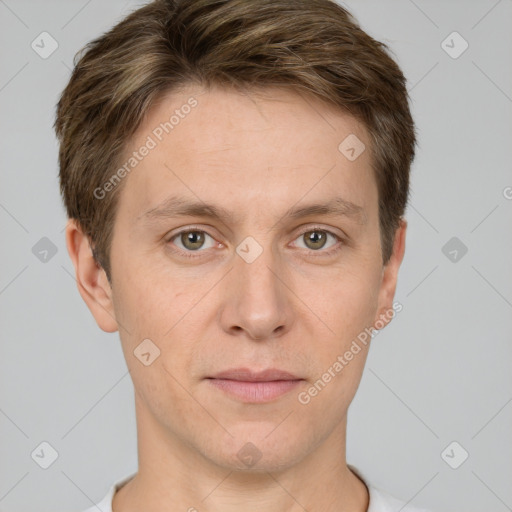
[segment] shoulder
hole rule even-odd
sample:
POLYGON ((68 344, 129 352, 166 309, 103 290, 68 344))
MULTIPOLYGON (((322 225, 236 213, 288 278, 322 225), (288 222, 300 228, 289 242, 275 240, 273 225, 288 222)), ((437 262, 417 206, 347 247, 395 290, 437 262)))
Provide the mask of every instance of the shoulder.
POLYGON ((82 512, 112 512, 112 504, 113 498, 118 489, 119 489, 136 475, 136 473, 131 473, 125 476, 111 485, 107 493, 100 502, 97 503, 82 512))
POLYGON ((432 511, 422 508, 415 507, 379 488, 370 483, 362 471, 352 465, 348 465, 349 469, 357 475, 365 484, 368 489, 369 495, 369 507, 367 512, 432 512, 432 511))
POLYGON ((432 511, 422 508, 418 508, 403 501, 378 488, 374 487, 370 483, 369 488, 370 500, 368 512, 395 512, 399 510, 402 512, 430 512, 432 511))

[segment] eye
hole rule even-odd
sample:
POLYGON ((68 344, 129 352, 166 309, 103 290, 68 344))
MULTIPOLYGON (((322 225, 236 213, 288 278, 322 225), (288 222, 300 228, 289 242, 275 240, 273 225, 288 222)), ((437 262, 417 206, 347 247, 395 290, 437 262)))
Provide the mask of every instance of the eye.
POLYGON ((327 247, 330 248, 335 247, 334 250, 325 250, 320 252, 330 254, 340 249, 341 247, 336 247, 336 242, 342 242, 342 238, 326 230, 318 228, 309 228, 309 230, 302 232, 300 236, 296 240, 304 241, 305 246, 304 248, 312 250, 315 252, 319 252, 320 250, 325 248, 329 237, 333 239, 334 243, 327 247))
MULTIPOLYGON (((179 232, 171 236, 166 243, 170 245, 172 251, 186 257, 192 258, 197 256, 204 250, 213 248, 218 243, 213 237, 203 230, 190 227, 187 229, 179 232)), ((320 256, 328 256, 336 253, 342 248, 344 240, 339 236, 327 230, 315 227, 301 233, 295 241, 299 241, 298 247, 307 249, 311 252, 318 252, 320 256), (329 237, 333 242, 327 246, 329 237), (299 245, 302 241, 303 246, 299 245)))
POLYGON ((200 249, 207 249, 214 246, 214 239, 209 234, 204 231, 195 229, 190 229, 188 230, 179 232, 170 238, 167 242, 173 242, 180 249, 186 252, 200 252, 200 249), (205 245, 206 236, 211 240, 210 245, 205 245))

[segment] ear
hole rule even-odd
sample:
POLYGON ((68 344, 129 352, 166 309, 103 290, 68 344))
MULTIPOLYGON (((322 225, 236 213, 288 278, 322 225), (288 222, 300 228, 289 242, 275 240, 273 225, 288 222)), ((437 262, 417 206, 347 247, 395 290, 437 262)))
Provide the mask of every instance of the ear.
POLYGON ((378 308, 376 316, 374 320, 374 328, 379 330, 388 324, 394 316, 393 301, 395 293, 399 268, 403 259, 405 251, 405 243, 407 224, 406 219, 401 219, 395 234, 392 254, 387 264, 383 267, 381 283, 378 296, 378 308))
POLYGON ((117 323, 115 317, 112 298, 112 290, 107 278, 104 270, 94 259, 89 239, 82 231, 74 219, 69 219, 66 228, 66 241, 67 249, 73 263, 75 270, 75 276, 79 292, 95 319, 99 327, 106 332, 114 332, 118 330, 117 323))

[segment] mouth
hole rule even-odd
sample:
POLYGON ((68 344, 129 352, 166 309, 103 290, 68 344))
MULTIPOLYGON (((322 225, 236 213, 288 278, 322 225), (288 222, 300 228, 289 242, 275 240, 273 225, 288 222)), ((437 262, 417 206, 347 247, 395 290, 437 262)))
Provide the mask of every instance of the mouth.
POLYGON ((246 368, 237 368, 221 372, 212 377, 207 378, 208 382, 217 389, 225 393, 236 400, 248 403, 263 403, 272 401, 288 393, 299 385, 304 379, 285 371, 272 368, 258 372, 252 371, 246 368))

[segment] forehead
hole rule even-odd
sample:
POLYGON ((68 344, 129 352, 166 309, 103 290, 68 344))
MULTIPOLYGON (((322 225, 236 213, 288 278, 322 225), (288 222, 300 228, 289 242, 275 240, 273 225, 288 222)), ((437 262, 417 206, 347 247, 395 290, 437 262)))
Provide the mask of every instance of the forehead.
POLYGON ((262 214, 261 204, 283 205, 287 209, 304 198, 309 202, 328 197, 342 196, 368 210, 376 199, 376 185, 371 167, 369 152, 360 148, 369 145, 368 135, 363 125, 353 117, 332 108, 317 100, 292 91, 274 88, 242 92, 216 87, 208 89, 192 85, 183 89, 165 94, 150 109, 132 139, 123 157, 125 162, 132 156, 137 162, 129 174, 121 202, 130 204, 132 213, 137 217, 160 204, 171 194, 211 203, 218 197, 224 205, 231 204, 236 209, 262 214), (351 143, 355 140, 362 144, 356 149, 362 153, 352 160, 344 152, 347 140, 351 143))

